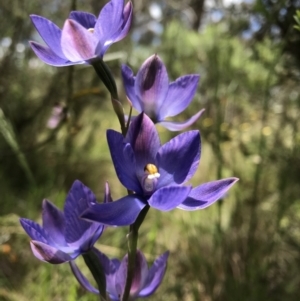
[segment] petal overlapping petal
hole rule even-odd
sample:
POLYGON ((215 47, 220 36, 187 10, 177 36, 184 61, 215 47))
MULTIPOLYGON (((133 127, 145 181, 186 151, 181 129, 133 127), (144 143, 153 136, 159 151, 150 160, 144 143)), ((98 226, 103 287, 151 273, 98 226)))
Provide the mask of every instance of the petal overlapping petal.
POLYGON ((94 204, 84 211, 81 217, 88 220, 100 223, 105 225, 116 226, 125 226, 134 223, 140 212, 146 205, 144 201, 142 196, 134 195, 129 195, 111 203, 103 204, 94 204))
POLYGON ((69 16, 69 19, 75 20, 77 22, 81 25, 86 29, 93 29, 95 26, 97 20, 96 16, 90 13, 78 11, 72 11, 69 16))
POLYGON ((178 208, 189 211, 192 211, 206 208, 224 196, 229 189, 238 181, 238 178, 231 177, 233 178, 229 178, 205 183, 193 189, 186 200, 182 204, 178 206, 178 208))
POLYGON ((126 93, 127 97, 132 104, 133 107, 140 113, 143 111, 141 102, 139 98, 137 96, 135 92, 135 77, 132 70, 128 66, 123 64, 122 67, 121 72, 122 70, 122 75, 124 86, 126 93))
POLYGON ((199 81, 199 75, 187 75, 179 78, 174 82, 169 85, 168 93, 161 106, 159 110, 159 120, 163 120, 167 117, 171 117, 177 115, 187 108, 194 96, 196 92, 199 81))
POLYGON ((181 204, 188 196, 192 188, 191 186, 169 186, 158 189, 153 195, 152 195, 148 201, 148 202, 150 206, 162 211, 169 211, 175 208, 181 204))
POLYGON ((62 58, 55 54, 51 49, 47 47, 31 41, 30 45, 32 49, 39 58, 46 63, 50 65, 58 67, 67 66, 71 65, 84 63, 83 61, 74 63, 75 62, 70 62, 68 59, 62 58))
POLYGON ((65 224, 66 224, 65 237, 69 245, 75 247, 80 248, 84 251, 88 250, 93 242, 99 238, 102 233, 103 229, 100 225, 93 223, 88 222, 80 218, 81 213, 85 211, 92 204, 96 204, 96 198, 92 191, 86 186, 81 183, 80 181, 76 180, 73 184, 67 196, 64 208, 65 224))
POLYGON ((40 260, 48 262, 54 264, 58 264, 62 263, 67 262, 73 259, 70 255, 54 247, 39 241, 32 240, 30 243, 33 254, 40 260))
POLYGON ((167 95, 169 86, 169 81, 168 76, 165 65, 163 63, 157 55, 153 55, 144 62, 141 67, 137 74, 135 82, 135 88, 136 94, 141 101, 142 110, 150 117, 157 121, 159 116, 159 109, 161 106, 167 95))
POLYGON ((62 30, 61 44, 62 50, 66 58, 74 62, 85 61, 91 59, 95 56, 95 49, 98 42, 96 36, 74 20, 69 19, 65 21, 64 26, 62 30))
POLYGON ((161 176, 158 182, 158 188, 168 185, 172 183, 181 184, 189 180, 194 174, 199 164, 200 156, 200 150, 201 146, 200 135, 199 131, 189 131, 179 135, 172 139, 161 147, 158 152, 157 159, 159 167, 159 171, 161 176))
POLYGON ((136 172, 138 177, 141 177, 144 173, 144 169, 147 164, 156 164, 156 155, 160 146, 160 140, 156 129, 153 123, 149 117, 143 113, 142 113, 134 119, 131 124, 125 138, 125 142, 130 143, 135 155, 136 163, 136 172))
POLYGON ((42 214, 43 224, 43 229, 47 229, 48 233, 51 237, 57 244, 62 246, 66 245, 66 241, 64 236, 65 226, 65 222, 63 212, 60 210, 50 202, 44 199, 42 208, 43 208, 42 214))
POLYGON ((121 183, 128 189, 137 192, 141 192, 142 190, 139 182, 136 175, 135 168, 136 164, 134 156, 131 147, 125 147, 123 135, 113 130, 107 130, 107 140, 111 155, 112 160, 118 177, 121 183))
POLYGON ((167 129, 171 131, 181 131, 190 126, 197 121, 205 110, 206 109, 202 109, 190 118, 187 120, 183 122, 165 121, 160 121, 159 124, 167 129))
POLYGON ((20 218, 20 221, 21 225, 25 231, 30 237, 33 240, 42 242, 46 244, 54 245, 54 242, 40 225, 28 219, 24 218, 20 218))
POLYGON ((59 57, 67 61, 67 60, 62 51, 61 46, 61 29, 49 20, 43 17, 36 15, 30 15, 30 17, 36 29, 39 33, 40 35, 47 45, 52 51, 54 53, 59 57))
POLYGON ((139 292, 138 296, 141 297, 145 297, 149 296, 154 293, 162 281, 163 278, 167 267, 167 262, 169 254, 169 252, 168 251, 155 260, 149 271, 148 276, 143 289, 139 292))

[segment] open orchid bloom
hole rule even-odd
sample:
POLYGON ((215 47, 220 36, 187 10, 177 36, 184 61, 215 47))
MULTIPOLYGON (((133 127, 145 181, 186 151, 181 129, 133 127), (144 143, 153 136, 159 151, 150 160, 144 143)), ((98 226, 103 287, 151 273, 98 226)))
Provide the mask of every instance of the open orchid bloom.
MULTIPOLYGON (((33 221, 23 218, 20 219, 20 223, 28 235, 32 239, 30 243, 33 254, 39 259, 53 264, 57 264, 70 261, 74 259, 81 254, 90 250, 101 235, 105 227, 98 223, 90 222, 80 219, 80 214, 87 209, 89 205, 96 203, 96 198, 92 191, 77 179, 73 184, 67 196, 63 212, 47 200, 43 200, 43 210, 42 215, 43 225, 41 226, 33 221)), ((111 200, 108 186, 107 184, 105 195, 104 202, 108 202, 111 200)))
POLYGON ((68 19, 65 22, 62 30, 49 20, 40 16, 35 15, 31 15, 31 20, 42 38, 46 44, 45 46, 35 42, 31 42, 31 47, 39 58, 46 63, 53 66, 63 66, 86 63, 90 63, 97 58, 102 58, 109 47, 114 43, 124 38, 127 34, 130 28, 132 19, 132 3, 128 2, 124 8, 124 0, 112 0, 103 7, 98 18, 92 14, 84 12, 76 11, 71 12, 68 19))
POLYGON ((179 122, 167 121, 166 118, 178 115, 186 109, 191 102, 195 94, 199 80, 199 75, 186 75, 179 78, 174 82, 170 83, 169 82, 168 74, 165 66, 158 55, 153 55, 144 62, 141 67, 136 76, 134 76, 133 72, 128 66, 124 65, 122 67, 122 76, 127 96, 133 106, 139 113, 143 112, 149 116, 153 121, 154 123, 158 123, 171 131, 180 131, 191 125, 200 117, 204 110, 202 109, 189 119, 183 122, 179 122))
POLYGON ((191 179, 198 167, 200 159, 200 131, 188 131, 177 136, 161 146, 158 134, 154 124, 146 114, 142 113, 132 121, 125 139, 120 133, 113 130, 107 130, 107 138, 111 155, 119 180, 126 188, 134 193, 107 204, 91 204, 82 216, 86 219, 109 225, 119 226, 132 224, 136 219, 142 209, 148 205, 162 211, 167 211, 177 208, 190 211, 206 208, 224 196, 229 189, 238 179, 233 177, 206 183, 193 188, 189 185, 182 185, 191 179))
MULTIPOLYGON (((137 298, 150 296, 154 293, 162 281, 166 270, 169 252, 166 252, 155 260, 150 269, 148 267, 145 257, 141 251, 137 250, 135 266, 135 270, 130 292, 130 300, 133 300, 137 298)), ((104 254, 94 248, 97 253, 105 274, 107 291, 111 300, 118 301, 122 299, 123 294, 125 287, 128 263, 128 258, 127 254, 121 261, 117 259, 110 259, 104 254)), ((72 269, 78 281, 84 288, 93 293, 99 294, 99 291, 91 285, 87 279, 73 263, 71 263, 72 269)))

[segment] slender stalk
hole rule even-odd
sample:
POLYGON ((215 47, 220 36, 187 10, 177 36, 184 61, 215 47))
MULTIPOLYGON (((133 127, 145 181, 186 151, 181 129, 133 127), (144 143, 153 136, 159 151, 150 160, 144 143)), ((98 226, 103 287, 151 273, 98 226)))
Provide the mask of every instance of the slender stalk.
POLYGON ((126 282, 124 291, 122 299, 122 301, 128 301, 130 297, 130 291, 135 270, 135 263, 137 247, 138 237, 138 230, 147 214, 150 207, 147 205, 140 213, 137 219, 134 224, 131 225, 129 229, 130 230, 128 236, 128 264, 126 282))

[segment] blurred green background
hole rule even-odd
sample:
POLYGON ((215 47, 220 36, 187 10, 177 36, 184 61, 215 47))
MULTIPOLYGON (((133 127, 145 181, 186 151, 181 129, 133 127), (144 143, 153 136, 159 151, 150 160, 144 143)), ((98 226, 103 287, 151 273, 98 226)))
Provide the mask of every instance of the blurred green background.
MULTIPOLYGON (((192 181, 194 185, 224 177, 235 176, 241 179, 222 201, 203 211, 187 212, 179 210, 163 213, 151 209, 140 231, 139 248, 145 252, 150 263, 167 249, 171 251, 167 273, 163 283, 151 300, 221 301, 300 300, 300 84, 300 32, 295 29, 294 14, 300 6, 300 1, 267 0, 245 1, 166 0, 146 1, 134 0, 134 23, 128 37, 110 48, 105 58, 116 78, 125 111, 129 111, 120 76, 120 65, 127 62, 136 73, 143 60, 157 52, 167 66, 170 80, 189 73, 201 73, 201 81, 192 105, 176 120, 184 120, 203 107, 207 110, 192 128, 201 130, 202 138, 202 159, 198 170, 192 181)), ((28 40, 39 41, 39 37, 29 18, 29 14, 38 14, 50 19, 61 27, 70 10, 75 9, 98 13, 106 0, 51 0, 2 0, 0 5, 0 300, 9 301, 43 300, 50 301, 97 300, 96 296, 87 293, 78 285, 67 264, 55 266, 38 261, 31 253, 29 239, 18 223, 19 216, 41 221, 41 203, 44 197, 62 208, 67 191, 75 179, 79 179, 93 190, 101 202, 105 180, 110 183, 114 200, 127 193, 116 178, 105 138, 106 128, 120 129, 117 120, 113 113, 107 92, 90 66, 57 68, 49 66, 38 60, 29 46, 28 40), (64 107, 65 117, 56 129, 48 129, 47 124, 56 104, 64 107)), ((126 251, 126 228, 107 230, 96 246, 108 255, 122 258, 126 251)), ((163 143, 177 134, 159 128, 163 143)))

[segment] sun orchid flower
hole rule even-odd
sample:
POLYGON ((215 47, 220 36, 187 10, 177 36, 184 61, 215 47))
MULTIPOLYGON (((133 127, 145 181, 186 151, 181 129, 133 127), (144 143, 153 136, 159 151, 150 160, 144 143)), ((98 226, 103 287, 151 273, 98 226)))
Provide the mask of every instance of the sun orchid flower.
POLYGON ((149 116, 153 121, 154 123, 158 123, 171 131, 179 131, 191 125, 200 117, 204 110, 202 109, 189 119, 183 122, 179 122, 167 121, 166 118, 178 115, 186 109, 191 102, 195 94, 199 80, 199 75, 195 74, 191 75, 186 75, 178 78, 175 82, 169 83, 168 73, 165 66, 158 55, 155 54, 149 58, 143 63, 136 76, 134 76, 133 72, 128 66, 124 65, 122 67, 122 75, 126 94, 133 107, 140 113, 143 112, 149 116))
MULTIPOLYGON (((73 260, 81 254, 90 250, 101 235, 105 227, 98 223, 90 222, 80 219, 80 214, 91 204, 96 203, 96 198, 92 191, 77 179, 73 184, 66 198, 63 212, 47 200, 43 200, 43 208, 42 215, 43 225, 41 226, 33 221, 21 217, 20 222, 22 226, 31 239, 30 245, 33 253, 38 259, 54 264, 58 264, 73 260)), ((104 202, 110 202, 110 192, 107 184, 105 195, 104 202)))
POLYGON ((103 7, 98 18, 92 14, 86 12, 74 11, 70 13, 69 18, 65 22, 62 30, 49 20, 40 16, 35 15, 31 15, 31 20, 42 38, 46 44, 45 46, 35 42, 30 43, 33 50, 40 59, 46 63, 53 66, 63 66, 86 63, 90 63, 97 58, 102 58, 109 47, 114 43, 124 38, 129 31, 132 19, 132 3, 128 2, 124 8, 124 0, 112 0, 103 7))
MULTIPOLYGON (((150 269, 148 267, 146 259, 144 255, 141 251, 137 250, 135 265, 135 270, 130 292, 130 300, 143 297, 148 297, 154 293, 162 281, 167 267, 167 263, 169 252, 166 252, 155 260, 150 269)), ((121 261, 115 258, 110 260, 106 255, 94 248, 102 265, 106 278, 106 289, 109 296, 112 301, 120 301, 124 292, 126 280, 128 264, 128 257, 126 254, 121 261)), ((93 293, 99 294, 99 291, 90 284, 86 277, 82 274, 78 268, 76 268, 76 277, 79 282, 84 288, 93 293)))
POLYGON ((146 114, 142 113, 131 122, 125 139, 120 133, 113 130, 107 130, 107 139, 113 163, 120 182, 133 193, 118 200, 107 204, 91 204, 81 217, 86 219, 99 222, 104 224, 120 226, 132 224, 136 219, 141 210, 147 205, 162 211, 167 211, 177 208, 190 211, 206 208, 225 195, 228 190, 238 179, 233 177, 206 183, 194 188, 189 185, 182 185, 192 178, 198 167, 200 159, 200 132, 195 130, 182 133, 161 146, 158 134, 154 124, 146 114))

